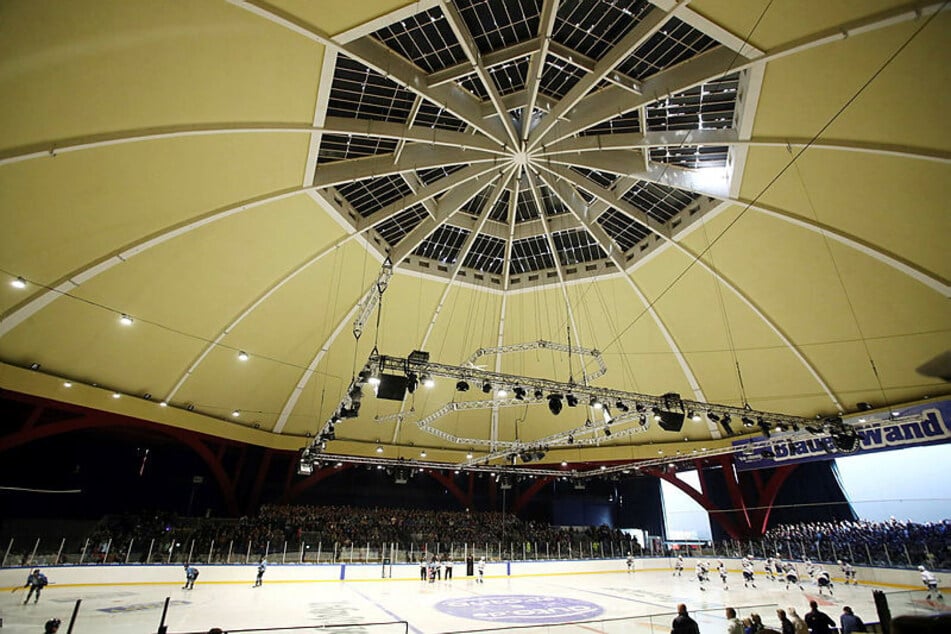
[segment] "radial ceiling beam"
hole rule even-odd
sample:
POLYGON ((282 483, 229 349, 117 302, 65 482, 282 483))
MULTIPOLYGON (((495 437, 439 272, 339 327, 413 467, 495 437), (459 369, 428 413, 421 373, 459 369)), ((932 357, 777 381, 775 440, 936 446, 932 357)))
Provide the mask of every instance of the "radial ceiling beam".
POLYGON ((442 0, 442 10, 451 28, 455 34, 465 54, 488 93, 490 99, 499 114, 500 120, 513 147, 518 146, 518 136, 511 117, 508 113, 503 103, 496 84, 489 74, 481 59, 477 45, 465 22, 454 3, 447 0, 442 0))
POLYGON ((559 4, 559 0, 544 0, 539 19, 538 34, 539 48, 533 53, 526 76, 524 105, 521 118, 522 123, 521 136, 523 143, 527 141, 531 130, 532 115, 538 98, 538 93, 554 26, 556 21, 559 4))
MULTIPOLYGON (((598 61, 551 40, 549 47, 550 55, 587 73, 593 72, 598 61)), ((614 69, 604 79, 627 91, 636 95, 641 94, 641 82, 614 69)))
MULTIPOLYGON (((527 98, 528 94, 526 90, 521 90, 501 96, 501 100, 506 112, 510 112, 514 110, 523 108, 527 98)), ((534 106, 547 113, 553 106, 555 102, 550 98, 544 95, 539 95, 534 106)), ((483 102, 483 116, 487 118, 499 116, 499 113, 492 102, 483 102)))
MULTIPOLYGON (((526 57, 534 52, 538 47, 538 42, 534 40, 528 40, 482 55, 481 59, 484 66, 489 68, 526 57)), ((428 85, 432 87, 448 83, 453 83, 473 73, 473 68, 470 62, 466 61, 435 72, 427 77, 428 85)))
POLYGON ((563 140, 546 147, 538 156, 542 157, 560 154, 574 154, 582 152, 599 152, 605 150, 623 150, 644 149, 654 147, 711 146, 801 148, 807 146, 812 149, 863 153, 946 163, 951 163, 951 152, 936 149, 871 142, 825 139, 763 137, 740 141, 737 131, 733 129, 712 130, 677 130, 578 136, 563 140))
POLYGON ((683 63, 659 72, 646 80, 642 85, 642 95, 635 96, 616 86, 611 86, 585 97, 564 114, 564 118, 557 120, 549 115, 547 127, 543 134, 538 132, 540 126, 533 131, 532 142, 534 148, 539 142, 547 146, 597 124, 625 114, 658 100, 731 72, 731 64, 743 62, 745 58, 736 59, 738 54, 723 46, 717 46, 683 63))
POLYGON ((408 256, 430 235, 451 217, 466 203, 491 184, 495 183, 503 176, 501 173, 489 179, 472 180, 452 189, 440 199, 436 206, 434 215, 427 217, 399 242, 390 252, 390 258, 396 267, 408 256))
MULTIPOLYGON (((582 345, 580 334, 574 315, 573 309, 568 295, 563 266, 560 260, 560 255, 553 240, 552 233, 549 228, 541 195, 534 171, 526 171, 526 177, 529 183, 531 193, 535 202, 543 228, 545 237, 550 250, 558 277, 560 289, 565 303, 568 321, 572 330, 575 334, 577 345, 582 345)), ((583 362, 581 368, 584 385, 588 384, 587 370, 583 362)))
POLYGON ((594 69, 582 77, 557 104, 547 116, 531 132, 527 145, 530 150, 539 145, 548 131, 577 104, 612 71, 660 29, 665 23, 671 19, 684 4, 678 4, 671 11, 667 12, 654 7, 613 47, 597 62, 594 69))
MULTIPOLYGON (((756 315, 778 337, 809 373, 823 390, 840 412, 843 408, 838 398, 810 361, 803 355, 786 334, 773 320, 734 283, 728 278, 702 259, 701 255, 694 252, 665 234, 657 231, 654 224, 644 226, 669 244, 673 248, 694 262, 730 291, 756 315)), ((612 192, 597 185, 573 171, 544 166, 545 170, 575 186, 584 189, 596 197, 633 219, 637 220, 638 211, 635 207, 612 192)))
POLYGON ((410 170, 431 169, 448 165, 497 163, 501 160, 499 156, 477 150, 445 147, 432 147, 416 144, 405 148, 398 162, 394 163, 393 154, 384 154, 320 164, 315 171, 313 186, 319 188, 328 187, 350 182, 396 174, 410 170))
MULTIPOLYGON (((502 178, 495 181, 493 191, 460 248, 455 261, 451 267, 448 280, 433 313, 423 337, 417 349, 425 350, 432 333, 455 281, 478 236, 484 227, 489 216, 515 172, 514 168, 508 171, 502 178)), ((406 404, 406 400, 401 404, 400 413, 393 431, 391 442, 397 443, 403 418, 402 414, 406 404)))
MULTIPOLYGON (((573 186, 559 179, 549 177, 539 172, 539 177, 543 180, 554 195, 558 196, 574 216, 596 241, 619 271, 625 271, 625 263, 622 252, 619 256, 620 249, 615 249, 615 243, 596 220, 588 220, 581 206, 583 200, 573 186)), ((679 346, 656 310, 650 303, 642 291, 629 274, 625 273, 624 278, 630 288, 651 317, 674 356, 690 387, 697 401, 707 401, 697 379, 679 346)), ((715 427, 710 431, 714 438, 719 438, 719 431, 715 427)))
POLYGON ((332 47, 417 94, 444 108, 469 125, 501 144, 505 144, 505 134, 493 122, 481 119, 479 102, 467 92, 453 85, 429 86, 426 75, 411 63, 393 52, 372 37, 367 36, 345 43, 339 42, 322 30, 298 17, 264 0, 228 0, 234 4, 266 19, 327 47, 332 47))
POLYGON ((357 221, 357 230, 361 231, 395 216, 416 204, 421 203, 471 180, 479 178, 500 168, 494 164, 490 165, 480 164, 463 168, 420 189, 416 192, 392 203, 362 218, 357 221))

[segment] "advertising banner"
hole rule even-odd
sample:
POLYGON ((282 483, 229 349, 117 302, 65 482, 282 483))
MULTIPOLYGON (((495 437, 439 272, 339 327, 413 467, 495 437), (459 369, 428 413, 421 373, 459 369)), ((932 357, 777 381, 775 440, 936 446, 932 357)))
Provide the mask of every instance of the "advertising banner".
MULTIPOLYGON (((892 411, 872 414, 854 414, 842 418, 846 424, 861 424, 866 427, 859 430, 860 444, 857 453, 868 453, 917 446, 945 443, 951 441, 951 398, 897 408, 897 418, 892 411), (921 417, 913 421, 901 420, 911 416, 921 417)), ((742 447, 747 444, 767 440, 763 435, 734 442, 736 469, 740 471, 776 467, 781 465, 833 459, 847 454, 837 453, 832 438, 801 440, 794 440, 789 433, 775 433, 771 433, 772 446, 764 453, 762 448, 743 453, 742 447)))

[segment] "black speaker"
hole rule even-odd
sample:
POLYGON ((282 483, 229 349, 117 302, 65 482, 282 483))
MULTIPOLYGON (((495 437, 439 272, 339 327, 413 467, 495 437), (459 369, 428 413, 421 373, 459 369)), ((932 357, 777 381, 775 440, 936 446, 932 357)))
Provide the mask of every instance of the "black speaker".
POLYGON ((407 387, 407 377, 399 375, 382 374, 380 383, 377 388, 377 397, 381 399, 400 401, 404 399, 407 387))
POLYGON ((677 432, 681 431, 685 418, 685 413, 661 410, 659 413, 660 419, 658 422, 659 426, 663 429, 670 432, 677 432))

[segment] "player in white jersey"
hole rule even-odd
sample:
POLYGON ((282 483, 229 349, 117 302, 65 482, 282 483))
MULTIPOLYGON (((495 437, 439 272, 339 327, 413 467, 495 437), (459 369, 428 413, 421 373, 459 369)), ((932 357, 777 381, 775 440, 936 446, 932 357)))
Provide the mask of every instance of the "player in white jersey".
POLYGON ((626 563, 627 567, 627 573, 634 573, 634 559, 630 551, 627 555, 626 563))
POLYGON ((920 573, 922 581, 928 589, 927 599, 931 600, 933 592, 935 594, 937 599, 942 600, 943 597, 938 586, 938 580, 934 574, 926 569, 925 567, 920 565, 918 569, 920 573))
POLYGON ((722 560, 717 560, 717 570, 719 574, 724 589, 728 591, 727 576, 727 569, 725 565, 722 560))
POLYGON ((705 562, 701 560, 697 562, 695 569, 696 574, 701 590, 705 590, 704 583, 707 579, 708 569, 705 562))
POLYGON ((805 561, 806 571, 809 578, 814 580, 819 569, 811 560, 810 558, 806 558, 805 561))
POLYGON ((749 557, 744 557, 741 564, 742 566, 744 581, 744 587, 756 587, 754 581, 754 565, 749 557))
MULTIPOLYGON (((764 564, 764 570, 768 579, 772 581, 775 580, 773 569, 773 561, 772 557, 766 557, 764 564)), ((777 569, 776 571, 777 573, 782 572, 777 569)))
POLYGON ((674 576, 682 576, 682 573, 684 565, 684 561, 682 555, 679 555, 674 565, 674 576))
POLYGON ((855 569, 848 560, 839 560, 838 562, 845 578, 845 584, 849 586, 850 582, 853 585, 857 585, 857 581, 855 577, 855 569))
POLYGON ((816 578, 816 582, 819 589, 819 595, 822 596, 824 588, 829 590, 829 595, 832 596, 833 592, 832 590, 833 586, 830 574, 824 569, 820 569, 816 578))
POLYGON ((794 564, 790 562, 791 563, 785 564, 785 570, 784 572, 786 584, 785 589, 788 590, 791 583, 792 584, 798 586, 801 591, 805 591, 799 580, 799 573, 794 564))

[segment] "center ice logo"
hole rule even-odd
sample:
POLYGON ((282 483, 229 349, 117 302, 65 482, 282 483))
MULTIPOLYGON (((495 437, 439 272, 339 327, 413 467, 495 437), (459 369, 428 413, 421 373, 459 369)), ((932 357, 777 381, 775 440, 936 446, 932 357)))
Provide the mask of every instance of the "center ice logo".
POLYGON ((490 595, 446 600, 436 603, 436 609, 449 615, 477 620, 527 624, 543 624, 585 620, 595 618, 603 613, 603 608, 597 604, 575 599, 553 596, 523 595, 490 595))

